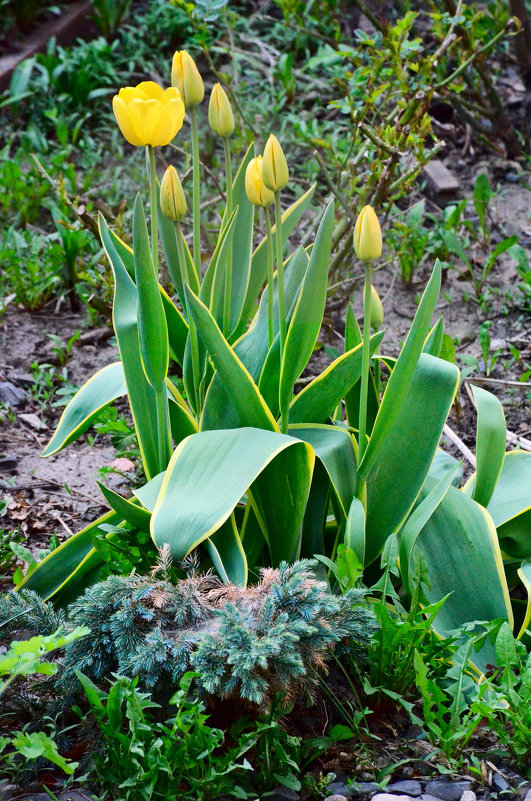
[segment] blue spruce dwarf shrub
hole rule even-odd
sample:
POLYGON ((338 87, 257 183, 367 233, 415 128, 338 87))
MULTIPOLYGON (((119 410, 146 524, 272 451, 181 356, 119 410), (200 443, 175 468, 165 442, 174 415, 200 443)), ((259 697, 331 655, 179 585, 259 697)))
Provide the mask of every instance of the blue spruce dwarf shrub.
POLYGON ((259 584, 245 588, 233 585, 225 586, 212 574, 201 575, 192 569, 186 579, 173 584, 163 576, 113 576, 91 587, 68 608, 68 619, 71 626, 86 625, 91 629, 91 636, 68 645, 58 682, 69 694, 77 691, 74 671, 78 670, 96 682, 117 673, 131 677, 139 675, 139 687, 152 691, 159 700, 169 699, 184 673, 192 669, 199 673, 198 686, 203 693, 223 699, 246 700, 266 710, 278 692, 287 702, 296 695, 312 693, 319 671, 325 670, 333 651, 339 656, 346 654, 363 660, 375 623, 364 601, 362 590, 353 589, 342 595, 333 595, 325 582, 316 579, 313 570, 317 563, 311 560, 302 560, 292 565, 284 563, 277 569, 262 569, 259 584))

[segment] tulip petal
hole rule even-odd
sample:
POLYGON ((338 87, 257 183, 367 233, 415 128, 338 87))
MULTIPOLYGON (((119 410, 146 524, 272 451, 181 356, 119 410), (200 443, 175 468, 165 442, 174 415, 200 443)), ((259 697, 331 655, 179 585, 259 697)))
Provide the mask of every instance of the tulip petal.
POLYGON ((131 144, 135 146, 140 146, 144 144, 136 132, 130 119, 128 111, 128 107, 124 101, 120 96, 114 96, 113 101, 113 110, 117 121, 121 131, 126 140, 131 144))
POLYGON ((160 114, 158 118, 156 126, 152 128, 151 143, 154 146, 163 146, 168 144, 172 139, 175 134, 173 133, 174 129, 173 119, 167 108, 159 104, 160 110, 160 114))
POLYGON ((126 87, 119 90, 118 96, 127 104, 133 99, 138 99, 145 100, 149 99, 147 94, 141 90, 138 89, 138 87, 126 87))
POLYGON ((159 99, 164 105, 168 105, 172 100, 180 100, 183 105, 184 110, 184 103, 182 99, 180 91, 175 87, 168 87, 163 93, 159 99))
POLYGON ((145 101, 134 99, 128 104, 129 117, 136 133, 142 144, 147 145, 154 145, 154 140, 157 136, 157 128, 164 108, 162 104, 154 99, 145 101))
POLYGON ((147 99, 153 99, 160 100, 164 94, 164 91, 160 85, 153 81, 146 81, 139 83, 135 90, 138 92, 140 91, 145 94, 147 99))

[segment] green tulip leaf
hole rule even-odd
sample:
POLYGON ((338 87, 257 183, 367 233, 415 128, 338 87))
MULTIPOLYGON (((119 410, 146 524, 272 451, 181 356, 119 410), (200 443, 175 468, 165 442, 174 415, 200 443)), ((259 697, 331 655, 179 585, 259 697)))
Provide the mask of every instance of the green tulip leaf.
MULTIPOLYGON (((345 395, 359 379, 361 375, 362 359, 362 344, 343 354, 334 361, 318 376, 312 381, 298 394, 292 400, 289 411, 289 423, 324 423, 333 416, 334 411, 345 395)), ((371 337, 370 344, 371 356, 379 345, 383 337, 384 332, 379 332, 371 337)))
POLYGON ((422 351, 430 322, 439 294, 441 275, 440 263, 437 261, 430 279, 421 299, 410 330, 390 377, 362 460, 358 468, 359 478, 366 479, 378 457, 387 437, 394 427, 395 421, 408 397, 413 376, 422 351))
POLYGON ((248 570, 246 557, 234 519, 233 513, 225 522, 206 542, 207 549, 215 568, 225 584, 234 584, 246 587, 248 570))
POLYGON ((148 480, 158 472, 157 427, 153 411, 156 401, 154 392, 145 375, 139 351, 139 335, 137 321, 137 308, 138 296, 137 289, 115 246, 116 238, 112 236, 104 219, 100 216, 99 223, 102 242, 113 271, 115 282, 115 290, 113 308, 113 324, 122 362, 130 407, 136 431, 144 469, 148 480))
POLYGON ((408 385, 408 393, 402 399, 400 408, 393 414, 394 420, 393 426, 386 434, 375 454, 367 479, 367 508, 365 564, 371 564, 380 554, 389 535, 397 531, 410 511, 428 474, 448 414, 459 382, 459 373, 456 366, 424 353, 420 356, 408 385))
POLYGON ((41 455, 46 458, 56 453, 83 434, 92 424, 104 407, 126 393, 126 386, 122 362, 117 362, 103 368, 94 374, 78 391, 63 411, 54 434, 41 455))
MULTIPOLYGON (((302 464, 307 464, 313 453, 306 444, 288 436, 257 428, 245 427, 238 429, 200 432, 184 440, 175 450, 163 480, 151 521, 151 536, 159 548, 167 542, 175 559, 181 560, 194 548, 217 531, 229 517, 235 506, 266 467, 286 449, 300 449, 302 464)), ((300 482, 297 477, 284 474, 284 495, 292 482, 300 489, 300 482)), ((293 538, 292 532, 285 529, 279 533, 288 541, 293 538)), ((270 541, 270 547, 276 550, 277 544, 270 541)))
POLYGON ((188 307, 195 320, 198 332, 210 354, 212 360, 238 413, 240 421, 244 425, 278 431, 278 427, 273 416, 268 408, 251 376, 234 351, 227 342, 207 307, 189 290, 185 289, 188 307))
MULTIPOLYGON (((267 240, 265 237, 253 253, 252 258, 249 281, 241 315, 241 325, 245 325, 248 319, 253 316, 253 310, 260 292, 267 278, 268 263, 267 258, 267 240)), ((316 185, 315 184, 282 214, 282 241, 286 243, 290 234, 304 213, 309 207, 316 185)), ((274 238, 276 234, 276 225, 272 225, 272 232, 274 238)))
POLYGON ((295 382, 306 366, 312 353, 321 327, 326 298, 328 270, 334 223, 334 205, 332 201, 328 206, 319 226, 307 269, 287 333, 280 375, 279 398, 280 411, 283 419, 287 417, 295 382))
POLYGON ((492 393, 472 385, 473 394, 477 409, 476 467, 476 473, 467 483, 466 491, 471 493, 475 501, 487 508, 494 491, 501 472, 504 460, 506 444, 506 426, 502 405, 492 393))
POLYGON ((123 497, 111 489, 100 482, 97 482, 101 492, 113 510, 124 520, 130 523, 136 528, 149 533, 151 514, 148 510, 123 497))

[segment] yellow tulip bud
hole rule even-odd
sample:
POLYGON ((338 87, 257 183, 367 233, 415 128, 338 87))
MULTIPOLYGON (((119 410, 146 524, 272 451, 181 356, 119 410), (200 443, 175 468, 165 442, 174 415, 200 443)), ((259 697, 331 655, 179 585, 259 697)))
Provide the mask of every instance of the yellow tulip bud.
POLYGON ((171 79, 172 85, 178 89, 187 108, 196 106, 200 104, 204 97, 204 83, 193 59, 186 50, 174 52, 172 63, 171 79))
POLYGON ((210 126, 214 132, 223 137, 229 137, 232 133, 234 129, 234 118, 230 102, 226 93, 220 83, 216 83, 213 89, 210 97, 208 114, 210 126))
POLYGON ((353 237, 354 249, 359 259, 363 261, 374 261, 380 257, 382 250, 382 242, 381 229, 376 214, 370 205, 366 205, 361 211, 356 222, 353 237))
POLYGON ((170 165, 166 170, 163 177, 160 188, 160 205, 162 213, 167 217, 175 222, 179 221, 185 216, 187 209, 187 204, 184 192, 176 169, 170 165))
POLYGON ((262 156, 258 156, 250 161, 246 169, 245 182, 246 193, 251 203, 258 206, 265 207, 270 205, 274 200, 274 195, 272 191, 265 186, 262 178, 263 168, 263 161, 262 156))
POLYGON ((128 142, 135 146, 163 146, 170 143, 182 126, 185 114, 185 108, 179 91, 175 88, 169 88, 165 90, 155 82, 147 81, 141 83, 135 87, 122 88, 113 99, 113 110, 121 131, 128 142))
POLYGON ((266 187, 275 192, 282 190, 287 184, 289 180, 289 172, 287 162, 281 146, 277 138, 272 133, 267 142, 264 150, 263 165, 263 181, 266 187))
POLYGON ((381 329, 383 323, 384 317, 383 307, 379 296, 374 286, 371 284, 371 309, 370 324, 375 331, 377 331, 381 329))

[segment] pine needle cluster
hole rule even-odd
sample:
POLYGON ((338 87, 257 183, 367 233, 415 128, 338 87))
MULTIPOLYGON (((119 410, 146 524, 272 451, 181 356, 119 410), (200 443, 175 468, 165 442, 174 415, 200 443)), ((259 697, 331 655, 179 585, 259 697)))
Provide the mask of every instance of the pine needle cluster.
MULTIPOLYGON (((68 626, 86 625, 92 630, 90 635, 68 645, 57 680, 58 688, 74 695, 78 688, 74 671, 78 670, 97 682, 111 677, 113 673, 139 678, 139 686, 152 692, 161 702, 170 698, 183 674, 190 670, 198 672, 198 688, 206 695, 224 699, 244 700, 267 710, 278 693, 287 703, 293 698, 311 694, 321 671, 325 671, 334 651, 339 656, 347 653, 362 660, 375 625, 360 590, 351 590, 343 595, 332 595, 325 582, 315 579, 313 560, 302 560, 292 565, 284 563, 277 569, 262 569, 259 583, 246 588, 223 584, 212 573, 200 574, 191 566, 186 579, 173 584, 167 578, 167 562, 163 553, 161 563, 151 576, 113 576, 93 586, 67 608, 68 626)), ((48 627, 50 623, 41 609, 38 619, 48 627)), ((24 602, 32 606, 27 593, 24 602)))

